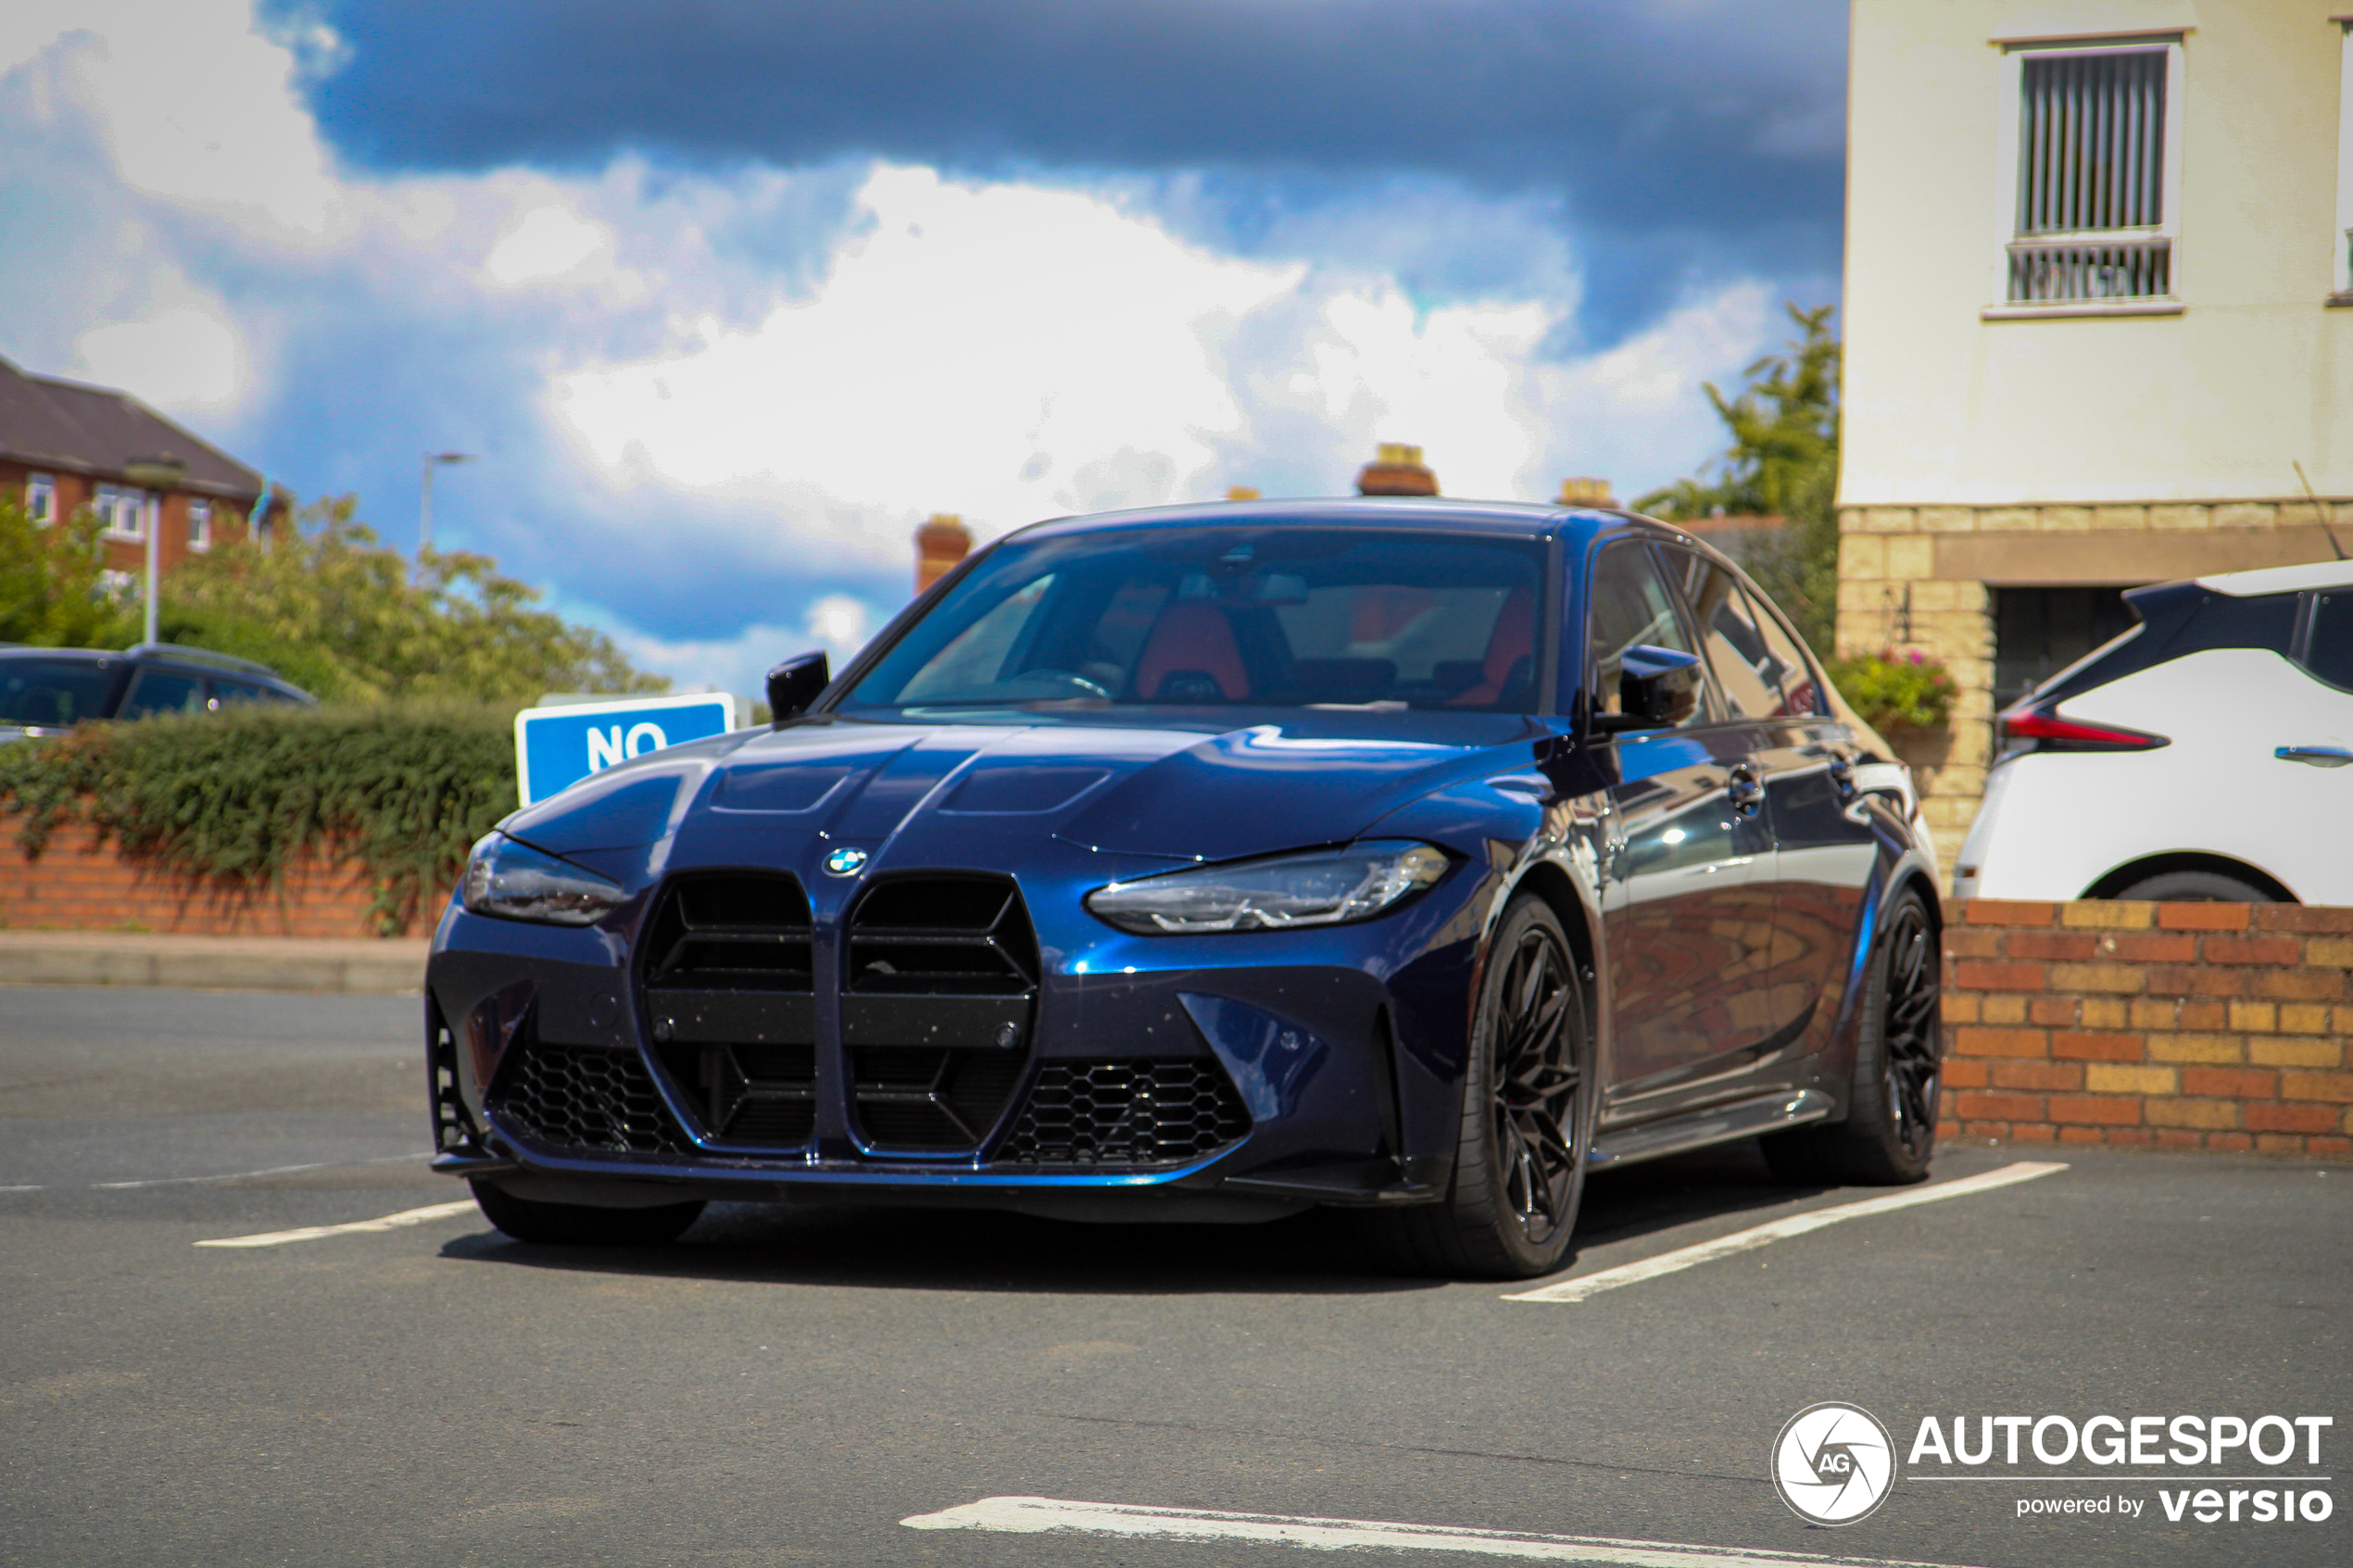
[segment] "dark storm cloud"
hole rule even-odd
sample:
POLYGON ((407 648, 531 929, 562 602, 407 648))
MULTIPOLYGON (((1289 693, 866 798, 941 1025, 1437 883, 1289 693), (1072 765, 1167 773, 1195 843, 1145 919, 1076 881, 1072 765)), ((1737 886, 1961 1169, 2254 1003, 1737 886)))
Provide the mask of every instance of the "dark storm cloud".
POLYGON ((700 165, 751 160, 793 165, 869 154, 971 171, 1214 171, 1227 175, 1239 232, 1253 200, 1291 207, 1321 192, 1403 175, 1456 180, 1480 191, 1550 196, 1581 234, 1641 257, 1625 282, 1661 276, 1657 250, 1777 273, 1834 270, 1840 218, 1844 32, 1843 0, 888 0, 500 3, 466 6, 329 0, 322 16, 350 47, 310 93, 324 131, 346 157, 379 169, 474 169, 510 163, 591 167, 625 149, 700 165))

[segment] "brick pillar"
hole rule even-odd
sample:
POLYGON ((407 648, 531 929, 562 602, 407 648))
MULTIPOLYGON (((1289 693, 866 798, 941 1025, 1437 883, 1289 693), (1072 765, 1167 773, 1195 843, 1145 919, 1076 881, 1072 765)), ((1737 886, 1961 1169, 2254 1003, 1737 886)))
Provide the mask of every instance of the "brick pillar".
POLYGON ((1983 583, 1938 579, 1935 573, 1935 533, 1967 531, 1975 521, 1969 508, 1874 508, 1842 511, 1836 644, 1842 657, 1917 651, 1947 666, 1959 689, 1949 723, 1943 732, 1904 731, 1888 737, 1913 769, 1944 872, 1948 878, 1983 792, 1993 745, 1994 630, 1989 592, 1983 583))

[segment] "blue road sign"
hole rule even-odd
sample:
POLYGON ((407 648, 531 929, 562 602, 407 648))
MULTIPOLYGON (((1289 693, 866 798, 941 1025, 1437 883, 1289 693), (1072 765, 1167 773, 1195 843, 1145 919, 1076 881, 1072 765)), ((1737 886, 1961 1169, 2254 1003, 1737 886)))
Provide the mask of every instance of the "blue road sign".
POLYGON ((515 731, 521 803, 528 807, 615 764, 666 746, 721 734, 737 726, 736 700, 726 693, 654 696, 527 709, 516 716, 515 731))

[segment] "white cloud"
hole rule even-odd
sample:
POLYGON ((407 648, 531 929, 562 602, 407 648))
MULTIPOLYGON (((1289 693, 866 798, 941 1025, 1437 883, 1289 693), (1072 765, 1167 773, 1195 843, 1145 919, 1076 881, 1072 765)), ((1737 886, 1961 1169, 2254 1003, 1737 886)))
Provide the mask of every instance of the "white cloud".
POLYGON ((21 220, 0 228, 0 350, 37 370, 69 370, 209 420, 204 433, 313 492, 367 484, 379 519, 408 512, 418 450, 455 445, 485 457, 447 497, 441 526, 554 587, 655 669, 749 693, 774 660, 815 643, 844 659, 880 624, 911 566, 911 531, 935 509, 963 513, 983 538, 1046 515, 1214 496, 1240 483, 1275 495, 1339 493, 1379 440, 1420 443, 1452 495, 1539 498, 1567 472, 1610 474, 1625 495, 1689 470, 1721 443, 1696 383, 1732 376, 1775 335, 1763 283, 1719 286, 1607 352, 1563 360, 1548 345, 1573 339, 1580 282, 1572 248, 1533 207, 1436 187, 1326 206, 1233 255, 1183 221, 1184 194, 1118 181, 1096 189, 953 181, 919 167, 655 173, 626 157, 596 172, 374 177, 337 169, 296 92, 298 50, 333 51, 331 35, 276 41, 256 27, 244 0, 21 0, 0 9, 0 207, 21 220), (1429 277, 1469 279, 1446 298, 1429 295, 1429 277))
POLYGON ((217 312, 192 305, 165 308, 138 320, 113 323, 91 329, 76 344, 86 377, 103 385, 138 388, 142 396, 161 407, 176 410, 233 411, 245 384, 242 346, 235 333, 217 312))

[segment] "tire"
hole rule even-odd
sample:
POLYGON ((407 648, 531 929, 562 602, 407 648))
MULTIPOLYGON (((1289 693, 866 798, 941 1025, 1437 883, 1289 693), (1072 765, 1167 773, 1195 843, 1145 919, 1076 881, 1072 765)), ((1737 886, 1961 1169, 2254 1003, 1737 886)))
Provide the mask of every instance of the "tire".
POLYGON ((2207 901, 2242 903, 2276 903, 2275 896, 2248 882, 2221 872, 2192 870, 2163 872, 2142 879, 2113 895, 2120 899, 2158 901, 2207 901))
POLYGON ((493 1224, 510 1238, 526 1244, 621 1247, 657 1247, 674 1241, 702 1212, 704 1202, 695 1201, 644 1208, 607 1208, 517 1198, 486 1180, 469 1181, 475 1201, 493 1224))
POLYGON ((1769 1168, 1780 1181, 1805 1185, 1906 1185, 1925 1179, 1932 1154, 1941 1063, 1941 956, 1927 906, 1917 892, 1906 888, 1892 901, 1869 970, 1858 1028, 1848 1114, 1844 1122, 1793 1130, 1759 1140, 1769 1168))
POLYGON ((1365 1217, 1391 1262, 1412 1273, 1457 1277, 1516 1279, 1555 1272, 1567 1251, 1581 1192, 1598 1090, 1579 963, 1558 920, 1541 899, 1524 894, 1508 905, 1491 947, 1473 1023, 1453 1172, 1444 1201, 1365 1217))

